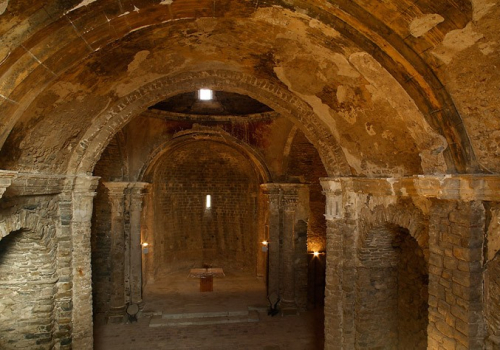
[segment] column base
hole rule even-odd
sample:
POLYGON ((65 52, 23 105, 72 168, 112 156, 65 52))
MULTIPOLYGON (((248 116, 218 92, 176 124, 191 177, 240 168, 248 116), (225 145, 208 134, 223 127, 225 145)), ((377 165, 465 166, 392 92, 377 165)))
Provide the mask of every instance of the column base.
POLYGON ((109 323, 113 323, 115 324, 120 323, 124 323, 125 321, 125 306, 116 308, 111 308, 106 318, 106 322, 109 323))
POLYGON ((300 313, 299 312, 298 308, 294 301, 284 301, 284 300, 280 303, 280 307, 281 315, 284 316, 290 316, 297 315, 300 313))

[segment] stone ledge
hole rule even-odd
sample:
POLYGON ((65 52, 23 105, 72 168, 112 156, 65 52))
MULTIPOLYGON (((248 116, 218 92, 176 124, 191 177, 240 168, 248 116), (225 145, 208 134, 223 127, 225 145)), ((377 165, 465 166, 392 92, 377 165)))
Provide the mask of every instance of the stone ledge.
POLYGON ((492 175, 472 174, 470 175, 421 175, 409 177, 397 178, 366 178, 354 177, 322 178, 321 181, 324 191, 327 196, 338 195, 343 192, 381 196, 420 197, 454 200, 471 201, 477 200, 496 201, 500 200, 500 176, 492 175))
POLYGON ((91 191, 95 189, 97 185, 98 177, 83 175, 58 175, 42 174, 24 173, 4 171, 0 170, 0 199, 1 197, 1 191, 3 183, 7 184, 4 190, 9 197, 22 196, 47 195, 59 194, 63 192, 78 191, 91 191))
POLYGON ((2 197, 8 187, 10 187, 12 183, 12 180, 17 176, 18 172, 12 171, 10 171, 0 170, 0 198, 2 197))

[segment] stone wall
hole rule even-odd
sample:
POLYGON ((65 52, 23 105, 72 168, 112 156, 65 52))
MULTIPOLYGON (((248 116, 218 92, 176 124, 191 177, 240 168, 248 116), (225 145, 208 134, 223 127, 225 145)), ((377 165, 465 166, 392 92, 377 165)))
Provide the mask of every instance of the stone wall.
POLYGON ((427 298, 428 278, 426 264, 422 250, 406 229, 391 225, 373 228, 363 240, 358 253, 360 264, 357 270, 356 301, 356 346, 360 348, 411 349, 427 349, 427 298))
MULTIPOLYGON (((14 197, 3 198, 0 214, 0 230, 7 234, 0 241, 0 348, 5 349, 23 348, 44 349, 70 349, 73 345, 73 337, 72 330, 82 330, 72 322, 75 309, 84 309, 73 297, 73 274, 72 270, 74 254, 79 254, 71 236, 71 230, 67 231, 61 227, 71 222, 71 202, 67 202, 56 196, 39 196, 14 197)), ((32 185, 27 187, 16 183, 12 190, 22 194, 25 190, 31 193, 56 190, 43 181, 40 176, 36 175, 37 181, 28 181, 32 185), (36 183, 42 185, 37 188, 36 183)), ((86 329, 92 329, 90 323, 86 329)))
POLYGON ((484 252, 486 260, 484 274, 484 281, 485 319, 488 335, 486 344, 488 350, 496 349, 500 347, 500 204, 489 204, 487 212, 487 246, 484 252))
POLYGON ((500 256, 498 253, 497 256, 489 262, 488 267, 485 273, 485 294, 487 302, 485 316, 486 321, 488 328, 488 335, 487 348, 492 350, 499 348, 500 344, 500 256))
POLYGON ((398 328, 397 309, 398 293, 397 266, 399 256, 393 248, 394 233, 383 226, 372 230, 360 248, 358 255, 360 265, 357 269, 356 294, 356 304, 355 308, 356 318, 356 348, 371 348, 398 349, 398 328))
POLYGON ((174 152, 160 162, 155 173, 153 183, 153 195, 155 199, 153 225, 155 233, 155 264, 157 272, 165 272, 174 269, 208 265, 219 266, 234 269, 248 269, 254 271, 256 267, 256 251, 258 243, 256 234, 257 214, 258 178, 250 163, 244 156, 228 146, 213 142, 202 142, 186 146, 174 152), (211 196, 211 208, 206 207, 207 194, 211 196))
POLYGON ((325 304, 325 349, 376 347, 413 349, 428 348, 439 350, 497 348, 500 343, 498 336, 498 282, 496 276, 498 270, 499 230, 498 189, 500 185, 496 176, 458 175, 378 179, 338 178, 321 180, 327 196, 326 218, 328 222, 327 277, 325 304), (390 240, 391 230, 380 229, 385 222, 407 229, 410 235, 403 239, 390 240), (400 251, 396 270, 391 271, 391 250, 400 251), (374 259, 378 255, 387 266, 377 266, 374 259), (353 293, 351 282, 358 281, 357 290, 353 293), (396 293, 388 287, 397 283, 396 293), (352 265, 358 257, 360 266, 352 265), (334 339, 342 339, 342 344, 336 344, 334 339), (390 301, 397 298, 396 306, 390 301), (386 249, 376 249, 385 244, 386 249), (397 318, 397 328, 392 321, 397 318), (353 250, 354 246, 362 249, 353 250))
POLYGON ((395 242, 395 248, 399 251, 398 274, 398 345, 400 349, 427 349, 428 304, 428 269, 423 252, 421 248, 416 241, 406 230, 402 230, 397 238, 399 242, 395 242))
POLYGON ((51 349, 54 344, 53 334, 55 329, 54 318, 54 297, 56 293, 56 251, 54 235, 56 230, 36 231, 25 229, 11 233, 0 242, 0 299, 2 303, 0 307, 0 348, 4 349, 25 348, 51 349))

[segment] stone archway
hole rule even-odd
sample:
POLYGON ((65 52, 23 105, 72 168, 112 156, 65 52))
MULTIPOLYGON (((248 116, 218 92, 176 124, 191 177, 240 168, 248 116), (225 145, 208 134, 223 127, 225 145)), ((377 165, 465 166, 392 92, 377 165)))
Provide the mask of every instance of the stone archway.
POLYGON ((355 313, 356 311, 356 347, 363 348, 408 349, 427 349, 428 299, 428 275, 427 266, 423 252, 414 238, 410 235, 409 231, 398 226, 388 224, 375 227, 361 237, 358 247, 357 254, 359 262, 357 268, 355 313))
POLYGON ((245 94, 267 105, 274 110, 294 122, 305 134, 318 151, 329 175, 350 174, 350 169, 342 150, 329 129, 316 115, 310 106, 286 89, 268 80, 259 79, 254 76, 232 71, 215 70, 180 74, 173 77, 164 77, 139 88, 106 109, 90 126, 74 151, 67 168, 69 173, 90 173, 113 136, 134 117, 156 102, 183 92, 196 90, 200 85, 214 89, 245 94))
POLYGON ((55 230, 51 229, 35 230, 22 228, 12 232, 0 241, 0 298, 2 302, 0 313, 0 345, 1 349, 25 348, 52 349, 55 343, 55 338, 54 334, 56 330, 55 303, 54 296, 57 291, 56 253, 55 230))

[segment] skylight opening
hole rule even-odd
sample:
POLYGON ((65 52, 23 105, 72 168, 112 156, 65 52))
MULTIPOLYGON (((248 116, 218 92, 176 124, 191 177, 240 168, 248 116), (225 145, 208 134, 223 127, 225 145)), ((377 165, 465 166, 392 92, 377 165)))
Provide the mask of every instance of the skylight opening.
POLYGON ((199 89, 198 94, 199 101, 200 100, 205 101, 209 101, 213 99, 213 91, 209 89, 199 89))

